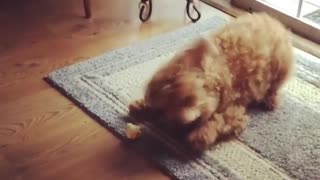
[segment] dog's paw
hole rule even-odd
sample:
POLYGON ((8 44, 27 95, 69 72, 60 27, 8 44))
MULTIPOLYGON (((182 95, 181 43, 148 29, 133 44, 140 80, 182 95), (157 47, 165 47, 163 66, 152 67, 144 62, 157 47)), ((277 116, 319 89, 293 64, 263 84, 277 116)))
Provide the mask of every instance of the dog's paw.
POLYGON ((276 109, 280 106, 280 100, 278 96, 274 95, 272 96, 270 96, 266 97, 262 103, 263 106, 265 110, 270 111, 272 111, 276 109))
POLYGON ((235 128, 234 130, 234 134, 236 137, 240 137, 240 136, 244 130, 246 128, 242 127, 238 126, 240 127, 235 128))
POLYGON ((197 133, 192 133, 188 136, 187 141, 188 145, 192 148, 191 149, 197 152, 199 152, 203 151, 208 148, 208 145, 206 140, 205 137, 202 136, 197 133))
POLYGON ((190 133, 187 137, 187 142, 191 149, 197 152, 201 152, 207 149, 214 143, 217 138, 217 132, 210 132, 205 128, 206 129, 200 128, 202 129, 199 129, 190 133))

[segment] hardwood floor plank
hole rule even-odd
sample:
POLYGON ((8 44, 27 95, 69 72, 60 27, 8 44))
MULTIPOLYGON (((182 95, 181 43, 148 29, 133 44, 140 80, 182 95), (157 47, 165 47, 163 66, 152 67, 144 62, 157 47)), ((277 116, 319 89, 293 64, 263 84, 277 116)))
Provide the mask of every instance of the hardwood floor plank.
POLYGON ((120 179, 127 177, 134 178, 135 177, 140 178, 146 176, 145 172, 153 174, 158 174, 159 180, 165 177, 155 170, 151 168, 143 158, 128 147, 122 146, 119 141, 108 131, 93 120, 73 104, 63 97, 59 97, 57 92, 51 88, 35 95, 26 97, 1 107, 0 114, 5 115, 6 119, 1 121, 0 128, 0 153, 7 164, 0 163, 7 169, 14 171, 14 174, 24 179, 52 179, 63 176, 63 179, 68 179, 69 176, 82 179, 101 177, 106 178, 116 177, 120 179), (79 171, 71 170, 74 169, 86 169, 87 175, 78 176, 79 171), (140 168, 145 170, 136 172, 131 168, 140 168), (127 162, 129 157, 130 162, 127 162), (111 172, 110 174, 104 171, 111 172), (89 173, 95 172, 96 174, 89 173))

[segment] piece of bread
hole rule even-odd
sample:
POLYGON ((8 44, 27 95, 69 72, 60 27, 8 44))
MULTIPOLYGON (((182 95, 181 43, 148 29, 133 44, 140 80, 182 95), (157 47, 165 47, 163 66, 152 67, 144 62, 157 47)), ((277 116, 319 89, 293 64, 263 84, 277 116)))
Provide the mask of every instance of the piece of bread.
POLYGON ((128 139, 136 139, 140 137, 142 133, 142 130, 140 126, 132 124, 133 123, 127 123, 126 131, 126 135, 128 139))

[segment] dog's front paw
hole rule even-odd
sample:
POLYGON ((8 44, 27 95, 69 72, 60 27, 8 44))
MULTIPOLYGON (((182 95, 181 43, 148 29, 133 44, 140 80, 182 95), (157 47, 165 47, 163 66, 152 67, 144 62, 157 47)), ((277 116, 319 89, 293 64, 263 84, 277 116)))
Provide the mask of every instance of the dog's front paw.
POLYGON ((265 110, 272 111, 276 109, 280 106, 280 100, 278 96, 276 95, 272 95, 267 97, 263 100, 263 102, 262 103, 265 110))
POLYGON ((187 137, 187 142, 191 149, 198 152, 201 152, 209 148, 210 145, 214 143, 217 138, 217 132, 215 131, 209 132, 207 128, 201 128, 197 130, 190 133, 187 137))
POLYGON ((240 135, 241 135, 245 128, 243 127, 238 127, 234 129, 234 134, 236 137, 240 137, 240 135))
POLYGON ((208 148, 208 145, 205 137, 202 136, 197 133, 192 133, 187 137, 187 141, 188 145, 192 148, 191 149, 197 152, 200 152, 208 148))

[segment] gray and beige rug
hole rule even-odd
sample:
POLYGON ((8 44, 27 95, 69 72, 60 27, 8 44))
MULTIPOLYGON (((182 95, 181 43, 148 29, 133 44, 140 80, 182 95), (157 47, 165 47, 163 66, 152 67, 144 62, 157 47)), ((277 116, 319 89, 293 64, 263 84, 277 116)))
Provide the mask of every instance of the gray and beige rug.
MULTIPOLYGON (((153 160, 165 173, 176 179, 195 179, 199 180, 212 179, 250 179, 254 180, 299 179, 311 180, 320 179, 320 60, 301 51, 296 49, 295 54, 297 65, 296 75, 287 86, 283 106, 275 112, 260 112, 253 109, 250 113, 252 120, 248 127, 239 139, 222 143, 205 152, 202 156, 190 160, 190 152, 173 139, 157 129, 149 125, 142 137, 136 141, 130 142, 132 146, 153 160)), ((144 84, 161 64, 167 62, 174 53, 182 48, 196 38, 225 24, 226 20, 221 17, 217 16, 210 19, 187 26, 176 31, 159 36, 116 50, 106 53, 81 63, 60 69, 48 75, 47 79, 50 83, 114 133, 125 140, 125 129, 128 110, 127 106, 133 100, 142 96, 144 84)))

